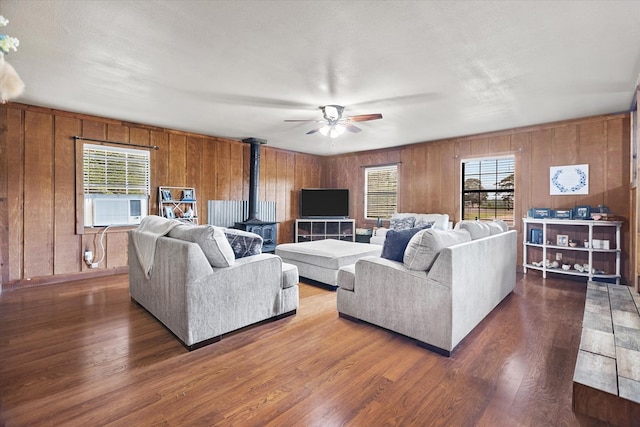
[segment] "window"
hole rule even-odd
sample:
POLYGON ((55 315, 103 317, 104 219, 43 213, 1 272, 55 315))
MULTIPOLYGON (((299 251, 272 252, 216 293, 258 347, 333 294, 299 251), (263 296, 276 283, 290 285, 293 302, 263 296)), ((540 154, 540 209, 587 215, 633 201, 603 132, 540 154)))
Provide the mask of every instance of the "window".
POLYGON ((150 153, 146 150, 142 150, 90 144, 83 144, 83 186, 85 213, 84 226, 126 225, 139 224, 141 218, 148 214, 148 199, 150 192, 150 153))
POLYGON ((395 164, 393 165, 370 167, 365 168, 365 217, 369 219, 385 218, 389 218, 397 211, 398 166, 395 164))
POLYGON ((497 158, 462 161, 462 219, 471 219, 486 220, 501 219, 512 224, 514 220, 513 206, 514 202, 514 156, 497 158))

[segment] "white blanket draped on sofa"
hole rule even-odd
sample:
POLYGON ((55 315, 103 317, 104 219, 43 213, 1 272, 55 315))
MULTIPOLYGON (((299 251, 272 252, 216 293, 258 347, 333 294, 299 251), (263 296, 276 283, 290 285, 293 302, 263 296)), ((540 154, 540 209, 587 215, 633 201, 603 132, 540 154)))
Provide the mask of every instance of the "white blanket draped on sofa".
POLYGON ((182 223, 177 220, 170 220, 157 216, 151 215, 143 218, 137 230, 137 233, 130 234, 137 256, 145 274, 146 278, 150 278, 151 271, 153 267, 153 262, 155 255, 156 242, 158 238, 167 234, 174 228, 182 223))

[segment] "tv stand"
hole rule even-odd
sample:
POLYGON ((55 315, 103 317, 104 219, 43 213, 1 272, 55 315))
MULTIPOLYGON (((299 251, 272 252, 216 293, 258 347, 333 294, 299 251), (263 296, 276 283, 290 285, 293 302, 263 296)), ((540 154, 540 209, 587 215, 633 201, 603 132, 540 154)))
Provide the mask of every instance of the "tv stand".
POLYGON ((307 219, 296 219, 295 228, 295 243, 319 240, 332 239, 350 241, 355 241, 355 220, 346 218, 342 219, 322 219, 311 218, 307 219))

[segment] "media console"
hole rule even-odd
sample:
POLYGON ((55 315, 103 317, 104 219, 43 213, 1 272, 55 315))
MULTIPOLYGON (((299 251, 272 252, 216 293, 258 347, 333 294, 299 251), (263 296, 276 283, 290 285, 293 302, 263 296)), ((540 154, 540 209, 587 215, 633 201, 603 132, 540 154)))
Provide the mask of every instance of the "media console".
POLYGON ((355 241, 355 219, 296 219, 295 228, 295 243, 331 239, 349 241, 355 241))

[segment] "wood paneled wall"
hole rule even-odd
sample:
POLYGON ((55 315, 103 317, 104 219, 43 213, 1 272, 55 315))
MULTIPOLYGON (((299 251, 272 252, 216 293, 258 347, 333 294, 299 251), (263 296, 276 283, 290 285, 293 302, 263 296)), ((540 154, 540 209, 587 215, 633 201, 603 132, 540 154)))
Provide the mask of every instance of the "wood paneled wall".
MULTIPOLYGON (((157 214, 157 190, 160 185, 196 187, 200 223, 207 223, 207 200, 221 199, 235 200, 248 198, 249 165, 249 145, 238 141, 199 135, 113 120, 19 104, 0 105, 0 283, 5 289, 32 284, 38 284, 127 271, 127 235, 124 229, 110 229, 104 237, 105 257, 98 269, 89 270, 82 260, 84 249, 91 249, 97 257, 101 257, 100 234, 87 229, 83 234, 76 234, 76 203, 75 136, 150 146, 157 145, 160 150, 152 150, 151 190, 150 211, 157 214)), ((266 145, 261 148, 260 200, 276 200, 279 242, 293 242, 294 219, 298 216, 298 194, 302 187, 321 187, 321 157, 277 149, 266 145)))
MULTIPOLYGON (((323 166, 325 173, 323 183, 326 187, 349 188, 352 195, 350 210, 359 227, 374 227, 374 221, 365 221, 363 195, 365 166, 400 162, 399 212, 447 213, 454 222, 460 221, 461 213, 461 160, 465 159, 510 154, 516 158, 515 228, 522 233, 522 218, 530 207, 571 208, 577 205, 606 205, 615 214, 626 218, 623 228, 623 274, 626 279, 631 278, 629 262, 630 250, 629 218, 630 206, 630 119, 628 114, 615 114, 540 125, 485 134, 409 145, 391 149, 342 155, 325 159, 323 166), (550 196, 549 191, 549 167, 573 164, 589 164, 589 194, 580 196, 550 196)), ((522 265, 522 248, 519 244, 518 264, 522 265)))
MULTIPOLYGON (((75 159, 74 135, 160 147, 152 152, 151 213, 157 213, 157 186, 195 186, 201 223, 207 222, 206 199, 248 199, 249 146, 241 142, 19 104, 0 105, 0 283, 6 288, 38 283, 46 283, 124 271, 127 267, 127 234, 121 230, 110 230, 105 237, 105 260, 97 270, 89 270, 81 260, 84 249, 91 249, 100 257, 99 233, 76 234, 75 159)), ((327 157, 296 153, 265 146, 261 149, 260 199, 277 201, 278 239, 280 243, 293 241, 294 220, 298 217, 299 189, 313 187, 349 188, 351 192, 351 215, 360 227, 372 227, 374 222, 364 220, 364 166, 400 163, 399 212, 447 212, 454 222, 460 219, 460 163, 462 159, 510 154, 516 157, 515 229, 522 231, 521 218, 529 207, 568 208, 578 204, 607 205, 617 215, 628 216, 631 211, 629 173, 630 120, 628 114, 616 114, 548 124, 459 138, 455 138, 374 151, 327 157), (549 196, 549 166, 584 163, 590 165, 590 193, 584 196, 549 196)), ((630 279, 630 241, 629 224, 626 220, 623 229, 623 275, 630 279)), ((519 244, 519 265, 522 256, 519 244)))

